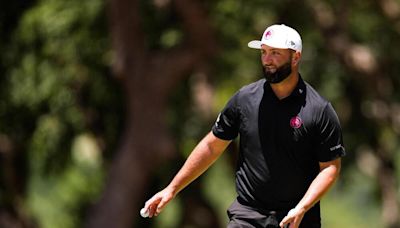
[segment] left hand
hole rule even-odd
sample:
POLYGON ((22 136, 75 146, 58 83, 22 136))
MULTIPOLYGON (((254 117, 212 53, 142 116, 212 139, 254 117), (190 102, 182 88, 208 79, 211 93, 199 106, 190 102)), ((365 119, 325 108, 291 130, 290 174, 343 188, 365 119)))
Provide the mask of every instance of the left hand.
POLYGON ((287 227, 284 225, 289 225, 288 228, 298 228, 303 218, 306 211, 304 209, 298 208, 297 207, 295 208, 290 210, 280 223, 280 227, 282 228, 287 227))

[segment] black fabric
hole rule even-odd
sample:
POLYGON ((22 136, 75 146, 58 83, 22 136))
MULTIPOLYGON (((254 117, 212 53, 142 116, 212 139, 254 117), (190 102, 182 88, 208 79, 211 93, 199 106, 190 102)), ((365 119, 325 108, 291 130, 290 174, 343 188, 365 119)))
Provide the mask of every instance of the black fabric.
MULTIPOLYGON (((283 219, 287 215, 288 211, 270 211, 262 210, 241 204, 238 200, 235 200, 228 209, 227 212, 229 219, 227 227, 230 228, 280 228, 279 224, 283 219)), ((315 207, 305 214, 299 227, 300 228, 321 228, 321 221, 319 218, 319 207, 315 207)))
POLYGON ((269 84, 263 79, 242 88, 232 97, 220 114, 212 130, 216 137, 226 140, 233 140, 240 134, 240 150, 236 173, 236 187, 239 198, 248 205, 268 210, 288 210, 296 206, 307 190, 313 180, 319 172, 319 162, 327 162, 345 155, 339 121, 335 112, 330 103, 322 97, 308 84, 300 78, 299 83, 290 96, 280 100, 274 94, 269 84))

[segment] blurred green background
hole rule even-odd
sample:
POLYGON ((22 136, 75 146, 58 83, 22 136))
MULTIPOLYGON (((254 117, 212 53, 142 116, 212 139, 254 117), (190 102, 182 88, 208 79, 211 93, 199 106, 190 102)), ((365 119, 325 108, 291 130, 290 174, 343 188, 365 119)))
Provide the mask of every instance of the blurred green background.
POLYGON ((223 155, 207 172, 181 192, 159 217, 150 220, 140 218, 139 211, 149 197, 167 185, 198 141, 209 131, 218 113, 235 91, 244 85, 261 78, 259 52, 247 48, 247 41, 258 39, 269 24, 284 23, 297 29, 303 37, 302 77, 333 103, 341 121, 347 155, 344 159, 340 180, 322 201, 323 228, 363 227, 378 228, 400 228, 400 170, 400 89, 400 53, 400 0, 394 0, 308 0, 304 1, 240 0, 108 0, 27 0, 22 1, 1 1, 0 7, 0 227, 36 227, 51 228, 96 227, 149 227, 153 228, 226 227, 226 209, 235 197, 233 176, 237 154, 237 142, 231 145, 223 155))

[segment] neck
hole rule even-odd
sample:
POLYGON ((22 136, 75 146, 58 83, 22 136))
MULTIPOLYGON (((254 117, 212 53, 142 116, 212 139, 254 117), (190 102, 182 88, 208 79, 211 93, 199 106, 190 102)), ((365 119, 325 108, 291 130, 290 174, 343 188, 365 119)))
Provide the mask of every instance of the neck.
POLYGON ((272 83, 270 84, 273 91, 278 98, 279 99, 281 100, 289 96, 292 92, 296 86, 299 80, 299 75, 297 71, 293 71, 291 75, 289 75, 286 79, 279 83, 272 83))

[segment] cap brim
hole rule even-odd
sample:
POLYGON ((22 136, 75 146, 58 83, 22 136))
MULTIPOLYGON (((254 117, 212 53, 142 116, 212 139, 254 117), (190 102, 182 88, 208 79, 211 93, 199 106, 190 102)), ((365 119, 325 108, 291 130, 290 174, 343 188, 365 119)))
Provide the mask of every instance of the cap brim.
POLYGON ((257 40, 252 40, 254 41, 250 41, 248 44, 248 47, 255 49, 261 49, 261 43, 262 45, 261 41, 257 40))

